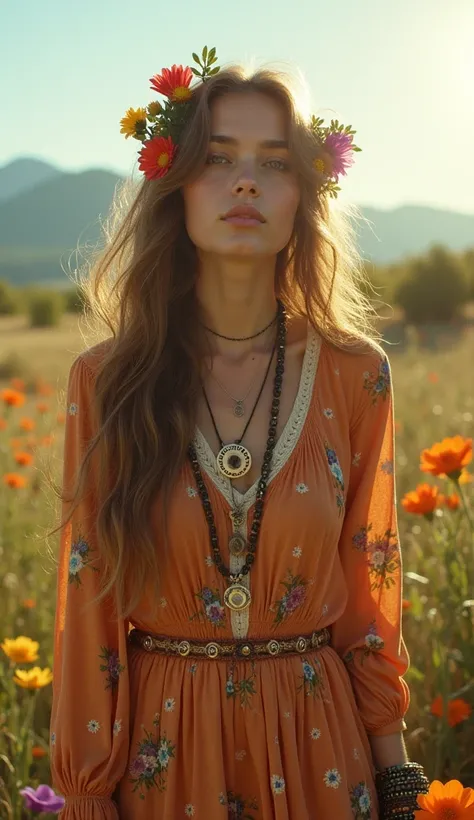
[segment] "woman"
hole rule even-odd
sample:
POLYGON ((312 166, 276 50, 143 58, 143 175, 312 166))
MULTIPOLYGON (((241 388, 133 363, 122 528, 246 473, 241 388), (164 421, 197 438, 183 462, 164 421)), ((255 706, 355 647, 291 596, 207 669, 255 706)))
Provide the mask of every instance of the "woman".
POLYGON ((54 786, 67 798, 62 817, 87 820, 197 817, 290 820, 411 817, 416 794, 427 789, 421 767, 408 763, 403 738, 410 693, 403 679, 409 661, 400 630, 402 572, 395 506, 392 393, 389 362, 368 328, 369 303, 358 286, 362 270, 346 223, 328 203, 337 196, 337 180, 351 163, 353 132, 334 123, 325 131, 320 120, 303 121, 284 75, 262 70, 249 80, 240 69, 215 70, 215 49, 202 54, 200 80, 191 90, 192 71, 177 65, 152 79, 152 87, 168 97, 166 104, 128 111, 121 130, 143 142, 139 164, 147 177, 87 291, 90 305, 106 317, 112 336, 82 352, 73 362, 69 376, 63 488, 65 492, 56 620, 51 753, 54 786), (404 785, 403 814, 397 814, 396 785, 404 785))

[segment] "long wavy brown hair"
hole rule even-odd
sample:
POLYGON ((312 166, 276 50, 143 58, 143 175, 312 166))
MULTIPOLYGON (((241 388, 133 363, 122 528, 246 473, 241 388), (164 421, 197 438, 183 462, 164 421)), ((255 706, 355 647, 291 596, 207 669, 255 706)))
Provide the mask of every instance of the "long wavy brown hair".
POLYGON ((96 429, 79 470, 68 516, 51 534, 67 525, 86 488, 91 458, 100 466, 96 485, 96 536, 103 562, 103 583, 97 601, 113 593, 118 618, 126 618, 135 609, 152 577, 155 601, 159 600, 160 568, 167 545, 167 512, 170 493, 187 456, 187 448, 195 433, 197 399, 206 344, 201 325, 204 320, 196 296, 197 254, 185 228, 182 186, 198 177, 205 165, 210 133, 210 114, 213 101, 223 94, 253 91, 267 94, 282 105, 287 117, 290 154, 299 180, 301 196, 290 241, 276 257, 275 294, 285 305, 289 316, 306 316, 326 342, 351 351, 377 345, 376 312, 367 293, 368 278, 356 244, 354 220, 360 213, 353 205, 344 207, 317 193, 320 179, 314 167, 315 141, 292 88, 292 78, 286 72, 265 68, 248 75, 242 67, 230 66, 195 87, 190 117, 180 143, 180 149, 167 175, 155 181, 144 179, 137 186, 130 178, 117 188, 105 228, 106 245, 88 258, 85 277, 80 270, 77 282, 88 305, 90 326, 98 339, 108 336, 95 380, 94 401, 96 429), (150 505, 160 498, 162 536, 159 549, 148 527, 150 505))

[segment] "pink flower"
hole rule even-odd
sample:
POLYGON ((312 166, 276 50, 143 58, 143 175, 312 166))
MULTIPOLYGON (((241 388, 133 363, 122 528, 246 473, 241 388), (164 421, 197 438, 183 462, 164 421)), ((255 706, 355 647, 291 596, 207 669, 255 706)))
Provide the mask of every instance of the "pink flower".
POLYGON ((285 609, 290 612, 294 611, 295 609, 303 603, 305 596, 305 586, 300 585, 293 588, 285 597, 285 609))
POLYGON ((350 167, 354 164, 354 159, 352 145, 352 135, 341 133, 330 133, 326 138, 324 145, 324 149, 330 156, 332 163, 332 175, 337 176, 341 174, 346 176, 346 169, 350 167))

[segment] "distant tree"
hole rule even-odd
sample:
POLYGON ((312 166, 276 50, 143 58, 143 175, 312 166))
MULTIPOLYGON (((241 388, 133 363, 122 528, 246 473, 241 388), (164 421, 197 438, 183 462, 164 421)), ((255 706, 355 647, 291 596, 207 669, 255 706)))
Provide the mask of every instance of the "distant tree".
POLYGON ((413 324, 436 323, 446 323, 457 317, 461 308, 468 300, 468 281, 460 257, 443 247, 436 245, 431 247, 425 256, 412 259, 407 263, 405 273, 395 290, 394 296, 396 303, 402 307, 407 321, 413 324))

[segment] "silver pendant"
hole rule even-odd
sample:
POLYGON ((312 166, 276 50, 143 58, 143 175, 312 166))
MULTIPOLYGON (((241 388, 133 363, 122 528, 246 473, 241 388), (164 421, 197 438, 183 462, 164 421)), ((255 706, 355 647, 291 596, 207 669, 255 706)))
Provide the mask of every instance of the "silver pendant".
POLYGON ((221 474, 230 479, 242 477, 248 473, 251 467, 252 462, 250 452, 243 445, 237 443, 224 445, 217 455, 217 466, 221 474))
POLYGON ((247 542, 243 535, 239 533, 234 533, 229 539, 228 545, 231 554, 238 557, 242 555, 245 551, 247 547, 247 542))
POLYGON ((249 590, 244 586, 238 583, 233 583, 224 591, 224 604, 230 609, 234 611, 241 611, 247 608, 251 602, 251 595, 249 590))
POLYGON ((242 400, 236 402, 233 410, 233 414, 237 417, 242 417, 245 413, 245 408, 242 400))

